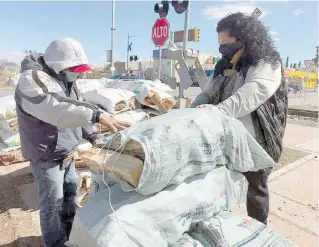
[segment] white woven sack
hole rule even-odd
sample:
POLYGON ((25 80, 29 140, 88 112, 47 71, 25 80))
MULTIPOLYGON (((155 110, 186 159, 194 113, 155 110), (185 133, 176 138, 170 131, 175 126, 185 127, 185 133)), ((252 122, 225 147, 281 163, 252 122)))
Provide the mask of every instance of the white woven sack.
POLYGON ((243 175, 226 169, 224 166, 207 174, 200 175, 190 178, 185 182, 177 186, 172 186, 152 196, 144 196, 134 192, 127 193, 122 191, 119 185, 115 185, 110 188, 111 192, 111 204, 116 212, 113 213, 109 204, 109 193, 107 189, 97 192, 77 214, 75 218, 70 237, 71 244, 81 247, 135 247, 139 246, 166 247, 175 244, 181 236, 191 228, 191 225, 203 220, 209 219, 218 213, 224 210, 229 210, 235 204, 239 204, 244 202, 246 197, 238 197, 246 194, 247 188, 247 182, 243 175))

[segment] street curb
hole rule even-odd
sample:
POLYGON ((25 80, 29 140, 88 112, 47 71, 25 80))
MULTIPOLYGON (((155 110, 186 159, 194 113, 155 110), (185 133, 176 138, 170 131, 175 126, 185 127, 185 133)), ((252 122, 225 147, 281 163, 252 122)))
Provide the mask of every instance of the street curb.
POLYGON ((294 115, 306 117, 318 118, 318 111, 305 110, 301 109, 292 108, 288 108, 288 115, 294 115))
POLYGON ((278 170, 273 173, 270 174, 268 182, 272 182, 273 181, 279 177, 289 172, 299 166, 305 163, 310 160, 314 159, 319 154, 315 153, 312 153, 308 155, 290 164, 289 164, 282 168, 278 170))

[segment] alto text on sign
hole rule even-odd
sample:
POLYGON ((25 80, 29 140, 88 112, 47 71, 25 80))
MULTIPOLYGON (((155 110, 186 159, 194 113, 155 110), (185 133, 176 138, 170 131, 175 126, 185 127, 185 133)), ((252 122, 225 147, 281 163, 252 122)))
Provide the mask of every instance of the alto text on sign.
POLYGON ((166 19, 167 18, 158 18, 152 28, 152 40, 154 44, 156 47, 160 47, 163 46, 169 37, 170 31, 170 25, 166 19))

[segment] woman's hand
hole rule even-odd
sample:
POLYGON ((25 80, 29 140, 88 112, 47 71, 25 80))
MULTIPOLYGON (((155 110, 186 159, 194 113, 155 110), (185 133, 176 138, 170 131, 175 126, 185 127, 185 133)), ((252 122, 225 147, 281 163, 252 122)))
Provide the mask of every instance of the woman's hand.
POLYGON ((196 108, 208 108, 217 107, 215 105, 211 104, 204 104, 196 106, 196 108))

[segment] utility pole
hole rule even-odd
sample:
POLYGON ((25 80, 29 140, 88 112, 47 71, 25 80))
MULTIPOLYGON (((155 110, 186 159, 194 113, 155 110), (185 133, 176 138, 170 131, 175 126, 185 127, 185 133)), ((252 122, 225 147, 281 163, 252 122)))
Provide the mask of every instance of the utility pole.
POLYGON ((115 0, 112 0, 112 20, 111 37, 111 71, 113 76, 115 70, 114 65, 115 60, 114 43, 115 26, 115 0))
POLYGON ((128 37, 127 50, 127 71, 129 74, 129 53, 131 49, 131 45, 132 45, 130 42, 130 38, 135 37, 137 36, 130 36, 130 33, 128 33, 128 37))
MULTIPOLYGON (((186 10, 184 24, 184 31, 183 44, 183 48, 184 56, 185 58, 187 46, 188 34, 189 16, 190 12, 190 7, 191 1, 189 0, 188 2, 188 6, 186 10)), ((184 98, 184 92, 182 84, 182 81, 180 81, 179 88, 179 98, 184 98)))

